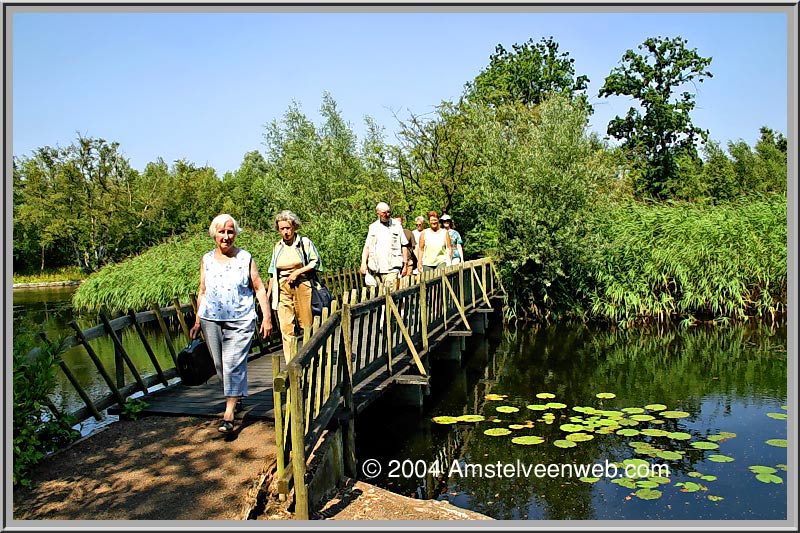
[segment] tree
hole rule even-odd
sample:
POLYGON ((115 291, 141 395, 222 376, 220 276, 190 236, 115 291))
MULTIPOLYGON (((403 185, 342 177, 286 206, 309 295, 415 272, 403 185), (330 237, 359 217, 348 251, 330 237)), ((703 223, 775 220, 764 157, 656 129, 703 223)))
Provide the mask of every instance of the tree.
MULTIPOLYGON (((558 46, 551 36, 535 44, 532 38, 522 44, 513 44, 511 52, 498 44, 488 66, 471 82, 467 83, 465 94, 467 100, 477 103, 481 102, 496 106, 518 102, 530 106, 540 104, 547 94, 554 92, 568 94, 572 98, 574 93, 586 90, 589 79, 584 75, 575 77, 574 59, 569 58, 569 53, 559 53, 558 46)), ((582 101, 586 104, 585 95, 580 95, 582 101)))
POLYGON ((613 69, 599 92, 600 97, 619 95, 629 96, 639 101, 641 111, 632 107, 624 118, 618 116, 611 120, 607 130, 608 134, 622 141, 625 149, 643 168, 636 189, 639 194, 662 198, 670 197, 673 193, 671 179, 677 175, 676 158, 680 153, 690 157, 697 157, 695 141, 707 139, 708 132, 693 125, 689 115, 695 106, 695 95, 685 90, 674 100, 672 94, 694 80, 701 82, 713 76, 707 69, 713 59, 701 57, 695 49, 688 49, 686 40, 679 36, 674 38, 648 38, 638 48, 643 54, 628 49, 622 57, 621 65, 613 69))

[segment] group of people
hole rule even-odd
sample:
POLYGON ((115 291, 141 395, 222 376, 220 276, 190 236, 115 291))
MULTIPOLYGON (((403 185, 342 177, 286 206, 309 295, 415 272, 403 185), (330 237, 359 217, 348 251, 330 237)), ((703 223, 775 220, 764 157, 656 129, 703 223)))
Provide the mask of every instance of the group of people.
MULTIPOLYGON (((189 337, 196 340, 201 331, 214 361, 225 399, 225 409, 218 427, 219 432, 230 435, 234 430, 235 413, 242 409, 242 399, 248 395, 247 362, 257 325, 256 301, 260 308, 262 318, 257 332, 266 339, 273 330, 272 311, 276 312, 281 333, 284 355, 288 363, 295 340, 296 327, 309 328, 313 319, 311 307, 312 287, 318 271, 322 271, 321 258, 315 245, 310 239, 297 233, 301 222, 295 213, 287 210, 275 216, 275 227, 282 238, 274 244, 268 272, 270 282, 264 283, 251 253, 235 245, 235 239, 242 229, 230 214, 220 214, 211 221, 208 234, 215 240, 215 248, 201 256, 196 318, 189 337)), ((370 224, 362 253, 361 274, 393 290, 401 277, 459 263, 463 259, 462 239, 449 216, 432 211, 428 213, 429 228, 424 227, 425 218, 416 217, 416 230, 404 229, 400 215, 392 219, 390 206, 382 201, 376 207, 377 220, 370 224)))
POLYGON ((404 229, 402 215, 392 218, 390 206, 383 201, 376 206, 377 220, 370 225, 362 254, 360 273, 365 276, 366 285, 382 284, 387 288, 392 289, 396 287, 399 279, 410 274, 417 274, 446 266, 458 264, 463 260, 463 240, 451 217, 445 213, 440 217, 437 211, 429 211, 427 215, 429 228, 425 228, 425 219, 422 215, 415 218, 415 230, 404 229))

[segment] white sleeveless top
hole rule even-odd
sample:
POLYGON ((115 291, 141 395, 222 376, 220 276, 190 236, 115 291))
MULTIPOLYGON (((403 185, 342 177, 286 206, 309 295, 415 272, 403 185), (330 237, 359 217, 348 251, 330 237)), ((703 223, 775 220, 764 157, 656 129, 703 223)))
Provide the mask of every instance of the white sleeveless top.
POLYGON ((219 262, 215 259, 213 250, 205 254, 202 261, 205 277, 205 293, 198 310, 198 316, 203 319, 217 321, 251 320, 256 318, 254 302, 254 293, 250 283, 250 270, 251 254, 243 249, 239 249, 235 257, 225 264, 219 262))

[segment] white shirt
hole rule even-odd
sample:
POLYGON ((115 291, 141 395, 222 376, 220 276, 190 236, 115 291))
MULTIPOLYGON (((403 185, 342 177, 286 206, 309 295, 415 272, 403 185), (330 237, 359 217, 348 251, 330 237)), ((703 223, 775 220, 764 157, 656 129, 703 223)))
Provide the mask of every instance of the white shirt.
POLYGON ((385 273, 397 269, 402 269, 404 264, 401 247, 409 245, 402 226, 398 221, 390 218, 386 225, 378 219, 369 226, 366 243, 369 248, 369 253, 367 263, 369 270, 380 273, 385 273))

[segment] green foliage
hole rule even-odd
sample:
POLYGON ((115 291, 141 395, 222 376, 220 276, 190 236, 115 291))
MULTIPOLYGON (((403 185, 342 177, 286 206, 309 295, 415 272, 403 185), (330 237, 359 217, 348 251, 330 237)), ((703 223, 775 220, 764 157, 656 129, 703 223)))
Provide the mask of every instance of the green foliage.
POLYGON ((584 75, 575 77, 574 59, 570 58, 568 53, 559 53, 559 46, 552 36, 535 43, 532 38, 522 44, 514 44, 510 52, 498 43, 488 66, 471 82, 466 84, 465 97, 473 103, 483 103, 495 106, 517 103, 521 103, 527 106, 538 105, 551 93, 562 93, 571 97, 576 93, 586 90, 589 79, 584 75))
POLYGON ((629 50, 623 54, 620 65, 612 70, 599 92, 599 96, 628 96, 638 101, 641 110, 631 107, 625 117, 616 117, 608 125, 608 134, 623 141, 624 147, 640 170, 635 185, 637 194, 661 199, 674 197, 678 172, 676 159, 680 154, 696 157, 695 143, 699 138, 705 142, 708 132, 692 125, 690 114, 695 106, 694 94, 684 90, 673 100, 674 92, 695 81, 702 82, 713 75, 707 69, 712 59, 701 57, 695 49, 688 49, 686 40, 678 36, 674 38, 648 38, 638 48, 642 54, 629 50))
POLYGON ((178 161, 171 172, 162 160, 149 164, 141 176, 122 155, 118 143, 79 136, 76 142, 65 148, 42 147, 31 156, 14 160, 14 190, 15 270, 28 271, 35 267, 75 265, 89 273, 158 242, 166 236, 196 228, 197 221, 210 219, 207 213, 215 213, 220 184, 212 168, 199 169, 183 161, 178 161), (35 257, 42 259, 36 264, 35 257))
POLYGON ((121 418, 128 420, 136 420, 141 412, 149 405, 147 402, 136 398, 128 398, 125 403, 120 414, 121 418))
POLYGON ((591 259, 583 262, 589 269, 582 274, 592 280, 590 316, 625 323, 651 319, 664 321, 676 318, 700 319, 721 318, 743 319, 756 314, 771 316, 785 312, 787 284, 787 233, 786 196, 772 195, 759 198, 751 197, 715 206, 681 203, 649 205, 632 202, 598 209, 592 213, 592 228, 599 238, 591 259))
POLYGON ((55 418, 47 406, 49 402, 49 397, 56 387, 56 372, 62 349, 63 338, 54 343, 45 345, 29 359, 28 354, 35 345, 32 325, 15 324, 13 345, 13 485, 29 486, 31 471, 47 454, 60 448, 78 438, 79 433, 72 429, 73 422, 69 417, 55 418))

